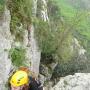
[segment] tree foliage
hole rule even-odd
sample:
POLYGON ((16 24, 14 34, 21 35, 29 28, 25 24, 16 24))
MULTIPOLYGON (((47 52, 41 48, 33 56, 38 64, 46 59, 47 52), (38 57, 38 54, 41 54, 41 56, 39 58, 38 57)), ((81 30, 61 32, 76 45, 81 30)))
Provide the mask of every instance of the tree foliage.
MULTIPOLYGON (((48 0, 48 7, 49 23, 47 22, 45 22, 39 19, 38 21, 37 19, 37 24, 35 24, 36 28, 34 29, 36 30, 35 33, 37 39, 42 53, 41 62, 41 63, 46 65, 48 67, 50 63, 57 62, 58 62, 58 66, 55 68, 54 73, 55 77, 68 75, 69 74, 74 74, 74 73, 84 69, 85 67, 86 69, 86 62, 82 62, 82 59, 81 61, 77 58, 79 57, 77 51, 78 53, 78 47, 77 49, 72 51, 73 43, 73 38, 77 36, 74 35, 79 32, 80 28, 82 28, 81 31, 81 33, 83 28, 84 23, 86 28, 87 27, 86 22, 86 18, 88 15, 88 13, 84 11, 85 12, 79 11, 75 9, 71 6, 66 3, 65 4, 65 0, 48 0), (56 1, 58 2, 55 2, 56 1)), ((82 39, 85 45, 86 45, 86 40, 84 39, 82 39)), ((80 43, 82 46, 84 45, 80 43)), ((78 40, 80 40, 79 38, 78 40)))
POLYGON ((44 20, 38 19, 37 20, 37 21, 35 25, 35 30, 36 28, 35 34, 39 44, 40 50, 41 48, 42 53, 46 54, 50 54, 53 55, 53 59, 56 56, 58 56, 58 61, 63 60, 68 60, 66 61, 70 60, 71 56, 72 58, 72 53, 70 51, 70 47, 72 39, 72 35, 71 28, 68 28, 71 26, 65 22, 64 19, 65 18, 62 18, 60 13, 60 9, 57 4, 58 3, 54 3, 54 1, 50 0, 48 2, 48 10, 50 22, 49 23, 47 22, 42 21, 44 20))

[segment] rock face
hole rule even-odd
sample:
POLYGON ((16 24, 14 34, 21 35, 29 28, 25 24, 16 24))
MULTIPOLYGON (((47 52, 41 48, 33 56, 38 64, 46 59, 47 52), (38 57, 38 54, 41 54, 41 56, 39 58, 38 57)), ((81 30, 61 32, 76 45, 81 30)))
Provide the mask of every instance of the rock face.
POLYGON ((42 4, 41 17, 44 21, 48 21, 49 20, 47 10, 47 1, 45 0, 41 0, 42 4))
POLYGON ((79 51, 77 51, 79 56, 83 56, 86 52, 86 50, 80 45, 78 40, 75 38, 73 38, 72 43, 72 49, 71 50, 73 51, 77 49, 79 51))
POLYGON ((6 7, 3 15, 2 20, 0 20, 0 90, 5 90, 4 86, 7 80, 9 75, 8 75, 10 71, 11 63, 10 59, 8 58, 9 50, 11 47, 11 41, 10 26, 10 13, 8 9, 7 11, 6 7))
POLYGON ((41 53, 40 50, 39 50, 37 42, 35 38, 34 37, 34 27, 32 25, 31 30, 31 35, 30 46, 27 50, 27 56, 29 60, 30 62, 31 60, 31 67, 30 67, 32 72, 35 72, 37 76, 39 73, 39 69, 40 59, 41 55, 40 57, 41 53))
MULTIPOLYGON (((27 56, 30 62, 31 59, 31 68, 30 66, 31 70, 31 71, 35 72, 37 76, 39 73, 39 68, 41 55, 41 51, 39 50, 38 43, 35 38, 34 32, 35 30, 34 25, 31 25, 31 29, 29 30, 31 30, 30 37, 30 48, 28 48, 27 52, 27 56)), ((43 0, 39 2, 42 2, 42 7, 41 11, 40 18, 45 21, 49 21, 48 20, 47 8, 45 7, 47 7, 47 3, 46 0, 43 0)), ((37 4, 39 0, 33 0, 33 9, 32 7, 33 11, 32 14, 33 12, 33 17, 36 17, 37 11, 37 7, 38 9, 37 4)))
MULTIPOLYGON (((30 67, 31 71, 35 73, 37 77, 39 73, 39 66, 40 62, 41 52, 39 49, 37 41, 36 41, 34 33, 35 29, 33 25, 31 25, 30 29, 29 27, 30 31, 30 37, 29 35, 30 39, 29 41, 28 39, 28 44, 30 44, 28 48, 27 46, 27 53, 26 57, 27 57, 30 63, 30 67)), ((33 17, 36 17, 37 9, 37 1, 39 0, 33 0, 33 8, 32 6, 33 11, 32 9, 33 13, 32 11, 33 17)), ((27 40, 26 39, 26 41, 27 41, 27 40)))
POLYGON ((62 77, 58 83, 56 84, 58 85, 56 85, 52 88, 49 90, 90 90, 90 73, 76 73, 75 75, 71 75, 64 77, 62 77))
POLYGON ((77 59, 80 61, 81 59, 82 62, 86 62, 87 60, 86 53, 87 51, 83 48, 84 47, 80 45, 78 40, 75 38, 73 38, 72 42, 71 51, 74 52, 76 50, 77 59))
POLYGON ((33 0, 33 9, 32 7, 33 10, 32 11, 33 17, 36 17, 37 9, 37 1, 39 0, 33 0))

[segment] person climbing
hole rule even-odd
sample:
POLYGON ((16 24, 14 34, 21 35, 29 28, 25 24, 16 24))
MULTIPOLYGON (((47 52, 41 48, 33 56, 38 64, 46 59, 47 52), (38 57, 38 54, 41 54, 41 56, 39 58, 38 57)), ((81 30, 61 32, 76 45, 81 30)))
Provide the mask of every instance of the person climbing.
POLYGON ((33 77, 34 76, 29 75, 29 71, 25 68, 20 68, 20 70, 16 71, 12 76, 10 79, 10 90, 43 90, 43 87, 40 81, 33 77))
POLYGON ((11 86, 11 90, 28 90, 28 85, 29 81, 27 73, 25 71, 19 70, 20 71, 16 71, 15 73, 11 78, 10 82, 11 86))

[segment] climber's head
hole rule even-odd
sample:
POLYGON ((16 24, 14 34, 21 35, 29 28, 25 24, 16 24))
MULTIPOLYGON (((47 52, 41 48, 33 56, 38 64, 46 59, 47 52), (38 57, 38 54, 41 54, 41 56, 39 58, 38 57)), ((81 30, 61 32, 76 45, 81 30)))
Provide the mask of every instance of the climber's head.
MULTIPOLYGON (((20 71, 22 70, 18 71, 12 76, 10 81, 11 87, 18 88, 23 87, 21 86, 25 85, 29 83, 28 77, 28 74, 24 71, 20 71)), ((14 90, 21 90, 19 89, 11 89, 14 90)))

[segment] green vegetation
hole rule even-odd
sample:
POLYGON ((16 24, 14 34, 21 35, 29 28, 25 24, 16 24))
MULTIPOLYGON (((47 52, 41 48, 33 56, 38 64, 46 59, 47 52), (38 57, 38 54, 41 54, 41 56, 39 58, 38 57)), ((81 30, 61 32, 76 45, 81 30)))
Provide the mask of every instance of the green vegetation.
POLYGON ((0 16, 1 16, 4 10, 5 2, 5 0, 0 0, 0 16))
POLYGON ((27 1, 23 0, 9 0, 8 2, 8 6, 11 12, 11 33, 15 35, 16 39, 14 40, 18 41, 16 40, 23 41, 24 31, 22 30, 27 29, 28 25, 32 24, 31 23, 32 18, 31 20, 32 10, 32 0, 25 0, 27 1))
POLYGON ((76 58, 78 57, 76 56, 74 57, 73 57, 71 61, 66 62, 62 63, 60 63, 56 66, 54 71, 53 72, 52 79, 56 78, 63 77, 70 74, 71 75, 72 75, 77 72, 77 73, 83 71, 81 70, 85 70, 87 67, 87 62, 83 62, 82 60, 76 58))
POLYGON ((75 14, 77 10, 70 5, 66 3, 68 2, 65 0, 56 0, 58 3, 58 5, 60 8, 62 16, 64 16, 70 19, 70 18, 74 17, 75 14))
POLYGON ((69 33, 67 29, 66 31, 66 27, 64 32, 63 28, 64 30, 63 26, 60 30, 60 27, 58 31, 58 28, 55 32, 54 28, 55 30, 54 26, 53 29, 51 29, 47 22, 41 21, 40 21, 35 25, 37 25, 36 28, 36 32, 35 30, 36 37, 38 41, 40 49, 41 49, 42 53, 46 54, 50 54, 55 56, 54 57, 56 56, 54 55, 59 55, 57 56, 63 60, 65 60, 70 59, 70 58, 72 55, 72 53, 68 53, 70 50, 70 46, 69 48, 72 39, 70 38, 72 37, 70 31, 69 33))
MULTIPOLYGON (((50 23, 46 22, 45 22, 42 20, 41 19, 37 19, 36 23, 35 24, 35 30, 36 28, 35 34, 39 44, 39 46, 43 54, 44 53, 46 56, 47 54, 51 55, 49 54, 53 55, 53 58, 57 56, 58 57, 57 60, 55 59, 56 62, 58 60, 59 62, 63 61, 62 62, 66 61, 66 62, 72 58, 73 54, 73 53, 70 52, 70 47, 72 39, 72 31, 71 29, 76 25, 71 25, 73 24, 66 22, 64 19, 62 22, 61 17, 60 10, 56 2, 54 4, 54 1, 50 0, 48 3, 48 8, 50 23)), ((74 22, 73 20, 72 22, 74 22)))
POLYGON ((24 51, 26 50, 21 47, 15 47, 17 48, 12 48, 10 51, 10 55, 13 65, 17 66, 18 67, 24 65, 25 65, 24 62, 26 58, 25 55, 26 52, 24 51))
POLYGON ((41 20, 40 19, 36 25, 36 32, 35 30, 36 37, 38 40, 39 46, 42 52, 47 53, 52 53, 55 49, 54 42, 53 38, 52 33, 50 30, 50 28, 47 22, 45 22, 41 20))
MULTIPOLYGON (((79 60, 80 59, 78 55, 77 50, 74 50, 74 52, 71 52, 72 41, 73 37, 79 38, 78 39, 80 44, 86 48, 84 49, 88 49, 87 46, 88 44, 89 46, 87 39, 90 43, 90 38, 89 31, 90 33, 89 26, 89 13, 86 11, 81 10, 81 11, 78 10, 71 5, 66 2, 68 0, 49 0, 48 3, 48 13, 50 22, 48 24, 48 21, 46 22, 38 18, 36 19, 35 26, 35 32, 36 38, 38 41, 39 46, 41 50, 42 55, 41 56, 41 63, 46 65, 48 67, 50 63, 54 62, 58 62, 58 64, 55 70, 54 70, 55 72, 53 74, 55 77, 68 75, 69 74, 74 74, 74 73, 84 69, 85 67, 86 69, 86 63, 79 60)), ((39 8, 41 8, 40 6, 39 8)))
POLYGON ((76 1, 76 3, 71 4, 66 1, 68 0, 57 0, 59 5, 61 9, 62 15, 65 17, 72 17, 71 18, 71 19, 69 18, 68 18, 69 20, 67 21, 70 21, 72 23, 71 21, 73 20, 71 20, 72 18, 73 16, 75 17, 76 15, 76 18, 79 22, 78 26, 73 28, 73 35, 78 38, 78 39, 80 42, 83 47, 84 45, 84 48, 88 51, 87 54, 88 52, 90 56, 90 49, 89 51, 90 45, 89 46, 90 42, 89 44, 90 40, 90 32, 89 28, 90 30, 89 24, 90 26, 90 16, 89 12, 90 12, 88 9, 88 6, 84 5, 83 7, 82 4, 84 2, 80 1, 82 0, 76 1))
MULTIPOLYGON (((87 51, 88 61, 90 57, 89 58, 90 54, 90 30, 89 31, 90 27, 89 29, 90 21, 90 16, 89 12, 84 10, 80 8, 80 10, 76 10, 78 9, 76 8, 71 5, 67 3, 67 0, 57 0, 58 4, 60 7, 61 13, 61 17, 62 15, 65 21, 69 27, 69 32, 71 32, 73 36, 77 38, 79 41, 82 47, 83 46, 87 51)), ((59 63, 55 69, 53 74, 54 78, 57 77, 64 76, 69 74, 73 74, 78 71, 85 69, 87 66, 87 61, 85 62, 80 61, 80 58, 78 61, 78 57, 76 52, 75 51, 73 56, 72 56, 70 61, 62 63, 62 62, 59 63)), ((66 40, 66 42, 63 46, 62 50, 63 51, 59 50, 60 55, 64 55, 62 56, 63 58, 67 57, 65 55, 70 56, 68 51, 70 50, 67 51, 67 44, 69 44, 66 40), (65 49, 66 54, 62 52, 64 52, 64 51, 65 49)), ((64 28, 66 27, 66 23, 64 26, 64 28)), ((64 37, 63 40, 64 42, 64 37)), ((65 30, 67 29, 63 29, 65 30)))

